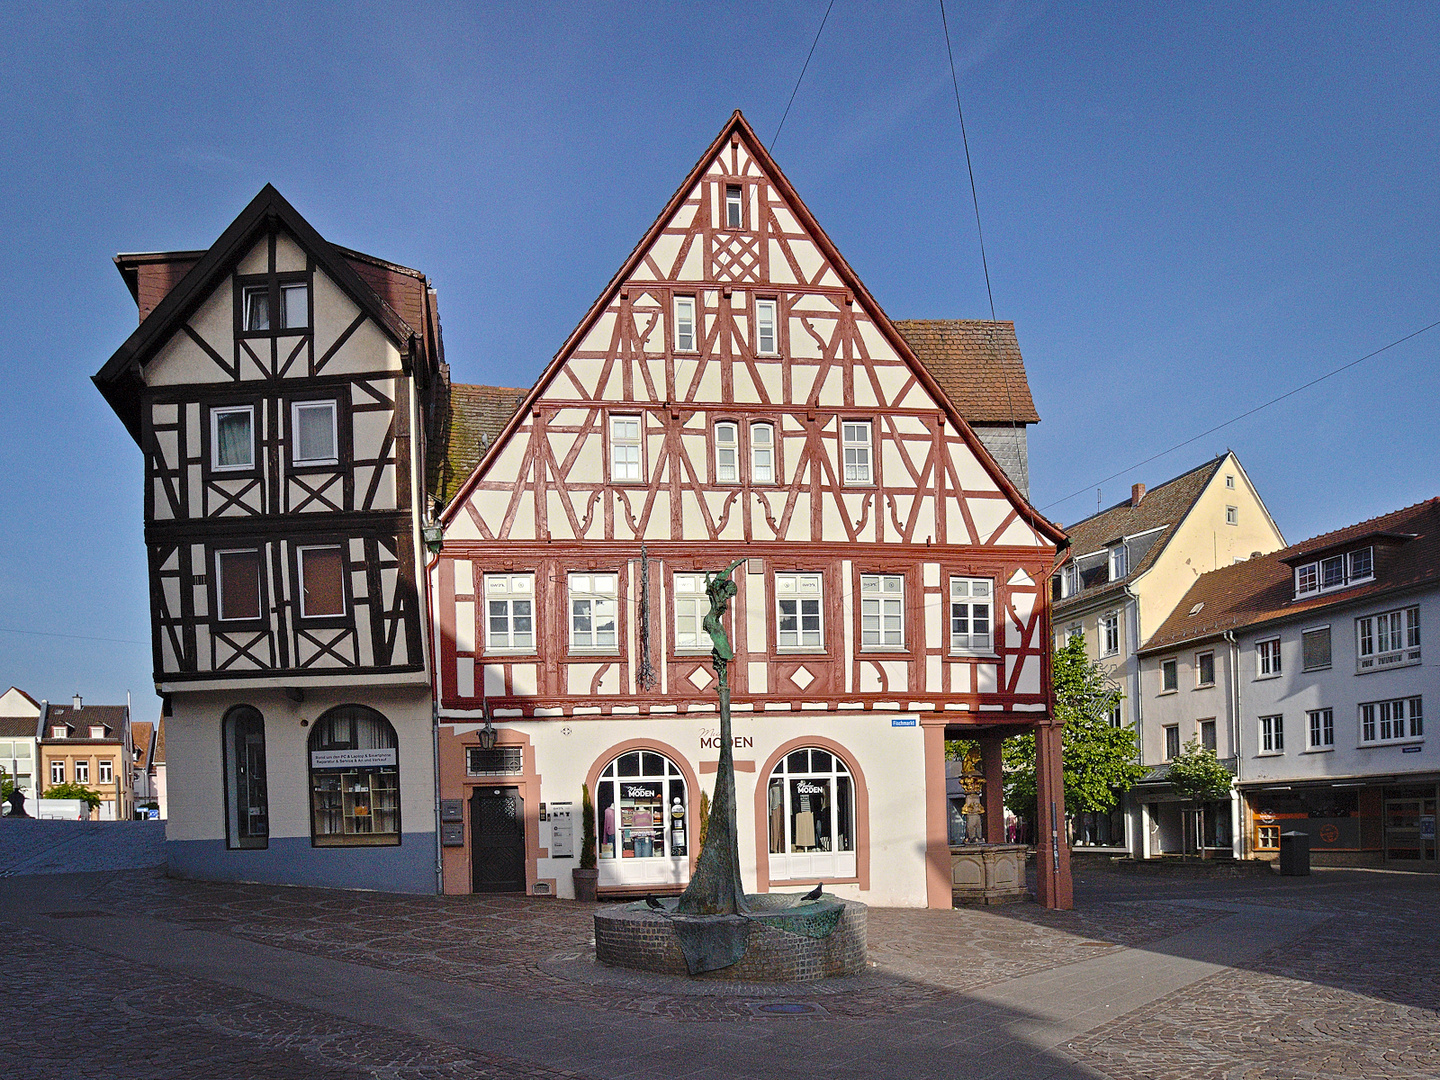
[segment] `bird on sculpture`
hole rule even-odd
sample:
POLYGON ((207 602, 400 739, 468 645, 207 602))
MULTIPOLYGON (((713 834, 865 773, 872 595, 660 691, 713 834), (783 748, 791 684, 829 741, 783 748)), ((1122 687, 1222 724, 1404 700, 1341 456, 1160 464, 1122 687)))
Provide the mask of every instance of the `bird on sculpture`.
POLYGON ((807 893, 801 898, 803 902, 815 901, 821 898, 823 891, 823 884, 817 884, 812 890, 807 893))
POLYGON ((646 894, 645 901, 648 908, 655 910, 663 910, 663 904, 652 894, 646 894))

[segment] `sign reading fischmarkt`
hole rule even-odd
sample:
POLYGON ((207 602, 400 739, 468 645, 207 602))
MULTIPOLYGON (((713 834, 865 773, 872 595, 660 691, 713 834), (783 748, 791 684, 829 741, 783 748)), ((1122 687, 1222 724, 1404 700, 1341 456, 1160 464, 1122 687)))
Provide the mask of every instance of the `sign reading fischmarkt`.
POLYGON ((356 749, 311 751, 311 768, 318 769, 371 768, 396 765, 397 753, 396 748, 380 748, 376 749, 356 749))

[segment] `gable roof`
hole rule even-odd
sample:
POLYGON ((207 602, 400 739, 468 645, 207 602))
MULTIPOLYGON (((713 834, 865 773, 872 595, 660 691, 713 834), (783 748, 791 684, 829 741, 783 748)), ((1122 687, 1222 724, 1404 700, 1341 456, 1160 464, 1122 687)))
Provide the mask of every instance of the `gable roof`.
POLYGON ((19 739, 38 738, 39 716, 34 717, 0 717, 0 738, 19 739))
POLYGON ((1038 423, 1040 419, 1030 391, 1013 321, 963 320, 893 320, 893 324, 921 362, 925 365, 960 414, 970 423, 1038 423))
MULTIPOLYGON (((271 221, 278 221, 350 299, 376 322, 400 349, 406 372, 412 369, 411 345, 417 333, 360 275, 340 250, 325 239, 268 183, 153 309, 92 379, 136 441, 140 441, 139 393, 144 385, 141 370, 181 324, 205 301, 252 247, 271 221)), ((126 265, 116 264, 126 276, 126 265)))
POLYGON ((139 764, 149 767, 154 733, 154 726, 151 722, 143 721, 132 722, 131 729, 132 750, 137 754, 139 764))
POLYGON ((807 233, 901 359, 908 362, 918 381, 942 409, 972 451, 980 465, 1036 531, 1058 545, 1065 542, 1065 532, 1034 509, 986 449, 927 367, 923 364, 819 224, 740 111, 736 110, 703 154, 564 343, 448 505, 440 519, 447 524, 459 510, 459 504, 477 482, 500 445, 512 435, 522 415, 551 382, 632 274, 728 140, 737 139, 756 161, 766 178, 777 188, 803 230, 807 233))
POLYGON ((154 744, 150 760, 150 764, 164 764, 166 760, 166 748, 165 744, 166 728, 165 718, 163 712, 157 723, 154 744))
POLYGON ((1202 574, 1139 652, 1146 655, 1184 642, 1218 636, 1224 632, 1335 606, 1440 583, 1440 501, 1439 497, 1310 539, 1281 550, 1202 574), (1374 581, 1296 600, 1294 565, 1308 556, 1361 545, 1368 540, 1374 547, 1374 581), (1203 606, 1194 616, 1188 614, 1198 604, 1203 606))
POLYGON ((7 698, 12 694, 17 695, 30 705, 34 709, 38 712, 42 704, 37 701, 29 694, 17 687, 12 685, 4 694, 0 694, 0 700, 7 698))
POLYGON ((69 704, 48 704, 41 716, 40 737, 42 742, 51 743, 62 742, 115 743, 124 741, 124 730, 128 715, 128 707, 123 705, 85 705, 78 710, 69 704), (57 724, 65 724, 73 728, 75 733, 67 737, 56 739, 47 733, 57 724), (105 725, 112 733, 98 739, 88 737, 89 728, 95 725, 105 725))
POLYGON ((1067 527, 1071 545, 1061 565, 1067 565, 1120 539, 1159 530, 1140 558, 1133 558, 1127 574, 1054 602, 1056 615, 1066 608, 1120 591, 1131 581, 1150 569, 1163 551, 1178 525, 1189 513, 1228 455, 1223 454, 1146 492, 1137 507, 1128 499, 1067 527))
POLYGON ((446 505, 475 469, 482 457, 496 441, 529 392, 528 388, 502 387, 451 383, 448 388, 448 405, 441 420, 438 442, 431 452, 429 489, 446 505))

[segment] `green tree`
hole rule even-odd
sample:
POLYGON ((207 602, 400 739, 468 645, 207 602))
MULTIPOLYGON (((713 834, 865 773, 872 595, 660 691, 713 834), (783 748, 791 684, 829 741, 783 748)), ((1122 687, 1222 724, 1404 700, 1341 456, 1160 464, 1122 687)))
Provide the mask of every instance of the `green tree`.
POLYGON ((87 803, 92 812, 96 810, 102 800, 100 793, 81 784, 73 782, 66 782, 61 784, 53 785, 42 792, 42 799, 78 799, 87 803))
POLYGON ((4 768, 0 766, 0 801, 8 799, 15 787, 14 783, 10 778, 4 768))
POLYGON ((1178 793, 1195 804, 1202 842, 1200 848, 1202 859, 1204 855, 1203 839, 1205 832, 1204 803, 1228 798, 1232 780, 1230 772, 1218 760, 1214 751, 1200 744, 1199 739, 1191 739, 1185 745, 1182 753, 1171 762, 1168 774, 1169 783, 1178 793))
MULTIPOLYGON (((1133 728, 1111 726, 1110 715, 1123 695, 1099 663, 1088 658, 1082 634, 1076 635, 1053 654, 1052 671, 1056 717, 1062 721, 1062 757, 1066 813, 1107 812, 1117 803, 1117 794, 1131 788, 1146 770, 1138 763, 1137 734, 1133 728)), ((1006 777, 1006 805, 1012 812, 1038 825, 1035 743, 1033 734, 1008 738, 1002 751, 1006 777)))

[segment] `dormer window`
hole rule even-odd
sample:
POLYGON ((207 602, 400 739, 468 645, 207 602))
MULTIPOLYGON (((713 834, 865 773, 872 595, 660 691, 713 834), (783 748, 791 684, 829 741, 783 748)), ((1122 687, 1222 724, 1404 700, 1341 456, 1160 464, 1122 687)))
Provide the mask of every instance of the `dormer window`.
POLYGON ((1128 563, 1126 547, 1123 543, 1114 546, 1109 549, 1109 581, 1116 581, 1126 576, 1128 572, 1128 563))
POLYGON ((91 725, 89 729, 89 737, 93 739, 102 739, 106 737, 106 729, 104 725, 91 725))
POLYGON ((1373 548, 1367 547, 1344 554, 1331 556, 1300 565, 1295 568, 1295 593, 1297 598, 1341 588, 1374 578, 1373 548))
POLYGON ((52 728, 52 737, 57 739, 69 737, 68 725, 61 725, 54 725, 52 728))
POLYGON ((1077 565, 1073 562, 1063 568, 1061 578, 1061 598, 1074 596, 1079 590, 1079 574, 1077 565))

